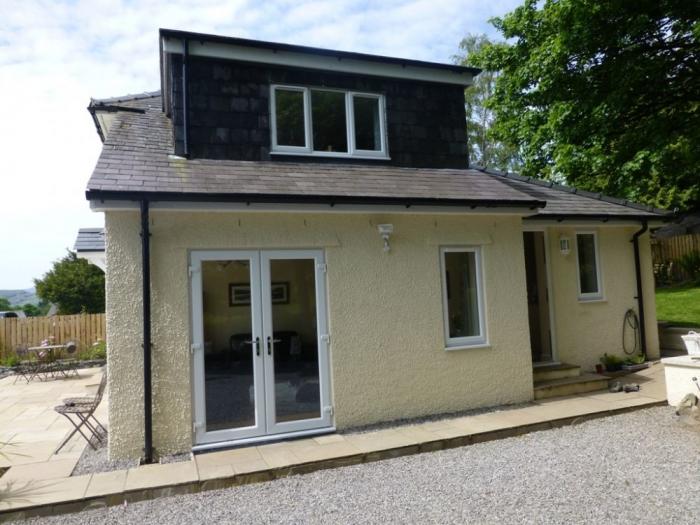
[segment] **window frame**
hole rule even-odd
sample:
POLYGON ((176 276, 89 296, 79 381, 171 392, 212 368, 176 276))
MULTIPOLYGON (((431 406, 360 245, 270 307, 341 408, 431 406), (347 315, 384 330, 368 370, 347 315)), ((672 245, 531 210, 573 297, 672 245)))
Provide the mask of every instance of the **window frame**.
POLYGON ((576 273, 577 284, 578 300, 582 302, 596 301, 600 301, 604 300, 602 273, 600 261, 600 253, 598 236, 598 232, 593 230, 582 230, 575 233, 576 245, 576 259, 577 275, 576 273), (581 267, 580 262, 578 237, 585 235, 593 235, 593 240, 597 291, 583 293, 581 287, 581 267))
POLYGON ((371 93, 318 86, 300 86, 281 84, 270 84, 270 105, 271 155, 279 154, 324 157, 374 159, 389 160, 388 148, 385 95, 377 93, 371 93), (312 90, 336 92, 342 92, 345 96, 346 133, 348 152, 331 152, 314 150, 313 139, 313 127, 311 94, 312 90), (305 147, 278 145, 277 138, 276 90, 285 90, 303 92, 305 143, 305 147), (379 123, 381 147, 380 151, 356 149, 354 111, 354 100, 355 96, 378 99, 379 108, 379 123))
POLYGON ((482 249, 480 246, 456 246, 452 247, 440 247, 440 264, 443 311, 443 326, 445 341, 445 350, 453 350, 488 346, 485 306, 485 300, 483 276, 482 249), (446 253, 474 253, 475 262, 478 316, 479 334, 475 336, 459 337, 450 337, 448 293, 447 292, 446 253))
POLYGON ((271 133, 271 150, 287 153, 306 153, 312 150, 311 120, 310 115, 311 108, 310 99, 310 92, 306 89, 298 86, 276 85, 272 85, 270 96, 270 109, 271 119, 270 123, 271 133), (276 91, 278 89, 289 91, 301 92, 303 96, 304 133, 305 139, 305 146, 299 146, 281 145, 277 144, 276 91))

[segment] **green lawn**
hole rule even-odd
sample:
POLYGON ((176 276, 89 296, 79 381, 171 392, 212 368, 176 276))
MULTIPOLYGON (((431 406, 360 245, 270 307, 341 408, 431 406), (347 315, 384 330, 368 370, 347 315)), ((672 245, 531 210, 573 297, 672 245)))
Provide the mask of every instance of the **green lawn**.
POLYGON ((666 288, 660 288, 656 290, 656 301, 657 317, 659 321, 664 321, 679 325, 694 326, 700 327, 700 286, 693 286, 686 285, 666 288))

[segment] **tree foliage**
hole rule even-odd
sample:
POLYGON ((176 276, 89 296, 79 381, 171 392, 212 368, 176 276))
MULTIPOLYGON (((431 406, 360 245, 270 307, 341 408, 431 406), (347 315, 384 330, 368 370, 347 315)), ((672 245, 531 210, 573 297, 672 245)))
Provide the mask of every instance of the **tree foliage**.
POLYGON ((45 301, 56 304, 58 308, 58 313, 64 315, 82 313, 100 313, 105 311, 105 283, 104 274, 101 269, 84 259, 77 257, 76 253, 69 251, 67 255, 53 264, 53 268, 40 279, 35 280, 37 295, 45 301))
POLYGON ((518 149, 523 158, 523 174, 564 180, 576 186, 663 207, 697 207, 700 203, 700 2, 684 0, 613 0, 602 2, 595 0, 526 0, 523 5, 503 17, 490 21, 512 45, 487 45, 470 57, 472 64, 499 72, 494 92, 487 105, 495 112, 494 137, 518 149))
MULTIPOLYGON (((506 171, 518 171, 520 164, 517 149, 496 139, 492 129, 494 122, 494 112, 487 104, 488 100, 493 96, 498 75, 498 71, 484 70, 475 78, 473 85, 465 89, 465 105, 467 120, 468 154, 470 163, 486 167, 492 167, 506 171)), ((460 53, 454 57, 455 61, 463 65, 470 65, 472 56, 482 50, 487 46, 506 45, 505 43, 494 43, 484 34, 479 35, 469 34, 461 42, 459 47, 460 53)))

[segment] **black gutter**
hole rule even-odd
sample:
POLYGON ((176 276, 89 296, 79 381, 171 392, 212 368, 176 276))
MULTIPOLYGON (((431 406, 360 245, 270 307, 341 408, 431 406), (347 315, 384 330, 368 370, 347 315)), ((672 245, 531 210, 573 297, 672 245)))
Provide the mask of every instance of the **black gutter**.
POLYGON ((150 284, 150 242, 149 219, 149 203, 147 199, 140 200, 141 222, 142 264, 142 293, 143 315, 143 356, 144 378, 144 456, 143 463, 148 464, 153 463, 152 429, 152 392, 151 369, 151 307, 150 284))
POLYGON ((640 349, 642 354, 646 355, 646 340, 645 319, 643 299, 643 290, 641 274, 641 266, 639 248, 639 237, 645 233, 648 229, 648 224, 646 220, 643 220, 641 229, 635 232, 630 242, 633 244, 637 294, 635 298, 637 300, 638 308, 639 325, 640 333, 640 349))
POLYGON ((164 202, 183 202, 238 203, 250 204, 254 203, 275 204, 326 204, 330 206, 341 205, 390 205, 410 207, 415 206, 435 206, 475 208, 480 207, 494 208, 513 207, 533 209, 543 208, 547 202, 538 200, 466 199, 419 198, 401 197, 345 196, 319 195, 262 194, 226 193, 145 192, 139 191, 87 190, 86 197, 89 201, 101 200, 138 201, 144 200, 164 202))
POLYGON ((554 221, 561 222, 573 220, 579 220, 584 221, 588 220, 605 222, 620 221, 632 221, 636 222, 643 221, 667 221, 673 219, 673 215, 670 211, 668 214, 657 214, 653 213, 641 214, 628 213, 624 214, 596 214, 576 213, 562 214, 546 213, 546 212, 524 219, 529 222, 548 221, 554 221))

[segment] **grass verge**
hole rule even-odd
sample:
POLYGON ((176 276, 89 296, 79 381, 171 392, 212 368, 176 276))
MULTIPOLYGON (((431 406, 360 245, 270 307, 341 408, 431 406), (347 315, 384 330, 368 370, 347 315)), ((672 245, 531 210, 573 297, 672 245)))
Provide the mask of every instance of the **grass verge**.
POLYGON ((674 325, 691 326, 700 327, 700 286, 696 285, 683 285, 664 288, 660 288, 656 290, 656 303, 657 319, 674 325))

